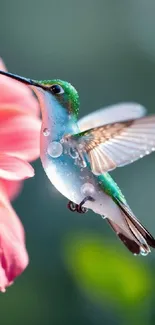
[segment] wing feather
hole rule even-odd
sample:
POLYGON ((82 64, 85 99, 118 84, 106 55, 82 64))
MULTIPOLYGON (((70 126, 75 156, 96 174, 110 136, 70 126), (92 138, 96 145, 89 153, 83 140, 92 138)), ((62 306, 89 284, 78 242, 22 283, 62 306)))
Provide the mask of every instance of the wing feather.
POLYGON ((119 104, 109 106, 105 108, 102 108, 94 112, 89 114, 78 121, 78 125, 81 131, 82 132, 89 129, 109 124, 111 124, 117 121, 122 121, 140 118, 146 114, 146 109, 142 106, 140 104, 134 103, 117 103, 119 104))
POLYGON ((126 121, 105 125, 88 130, 77 135, 71 137, 76 144, 76 148, 82 150, 87 156, 94 174, 99 175, 103 173, 113 169, 133 162, 144 156, 149 154, 153 151, 155 151, 155 116, 149 116, 138 119, 126 121))

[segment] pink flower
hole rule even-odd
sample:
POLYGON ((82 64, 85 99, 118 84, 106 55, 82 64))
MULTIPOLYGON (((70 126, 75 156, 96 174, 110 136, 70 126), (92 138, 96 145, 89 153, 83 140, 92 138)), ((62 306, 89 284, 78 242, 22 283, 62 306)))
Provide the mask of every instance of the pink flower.
MULTIPOLYGON (((12 207, 9 201, 16 197, 20 191, 24 179, 34 176, 34 171, 32 167, 28 162, 38 158, 39 154, 39 142, 40 124, 38 104, 28 87, 19 82, 4 76, 0 76, 0 291, 4 292, 6 287, 13 283, 15 278, 23 272, 28 263, 28 256, 25 245, 24 229, 20 221, 12 207)), ((0 69, 5 71, 5 67, 1 59, 0 62, 0 69)))

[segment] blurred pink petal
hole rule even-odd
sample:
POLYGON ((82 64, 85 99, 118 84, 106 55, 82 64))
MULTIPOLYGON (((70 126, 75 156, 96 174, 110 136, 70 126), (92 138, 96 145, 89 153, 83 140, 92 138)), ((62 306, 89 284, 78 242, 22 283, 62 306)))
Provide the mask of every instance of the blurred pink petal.
POLYGON ((22 225, 16 214, 5 197, 5 195, 1 188, 0 190, 2 199, 0 202, 0 222, 1 226, 0 231, 0 291, 4 292, 6 287, 12 284, 15 278, 23 272, 26 267, 28 263, 28 255, 25 246, 24 230, 22 225))
POLYGON ((23 186, 23 182, 21 181, 16 181, 12 180, 14 181, 3 179, 0 180, 0 181, 2 184, 9 199, 9 200, 13 201, 12 200, 16 199, 17 195, 18 197, 19 192, 21 192, 23 186))
MULTIPOLYGON (((37 100, 33 96, 29 88, 23 84, 10 78, 4 76, 0 76, 0 226, 0 291, 4 292, 6 287, 12 284, 15 278, 23 272, 28 263, 28 257, 25 245, 25 239, 23 227, 15 212, 11 206, 9 201, 18 195, 24 181, 18 181, 34 175, 34 171, 28 162, 39 157, 39 143, 41 122, 38 116, 39 114, 39 108, 37 100)), ((2 60, 0 58, 0 70, 6 69, 2 60)))
POLYGON ((31 165, 27 162, 16 157, 13 157, 6 154, 0 154, 0 178, 6 179, 9 180, 22 180, 34 176, 34 170, 31 165))
POLYGON ((41 124, 40 125, 40 120, 33 116, 23 115, 20 114, 8 120, 5 120, 3 124, 0 123, 0 152, 6 152, 17 157, 31 161, 35 159, 39 156, 40 148, 40 136, 39 136, 41 124))
MULTIPOLYGON (((25 112, 28 114, 34 115, 39 114, 39 107, 38 102, 37 102, 32 94, 31 90, 26 86, 18 81, 12 79, 8 77, 0 75, 0 111, 2 106, 3 109, 3 104, 6 105, 10 106, 10 104, 14 106, 18 105, 22 114, 25 112)), ((1 59, 0 61, 0 70, 6 70, 6 69, 1 59)))

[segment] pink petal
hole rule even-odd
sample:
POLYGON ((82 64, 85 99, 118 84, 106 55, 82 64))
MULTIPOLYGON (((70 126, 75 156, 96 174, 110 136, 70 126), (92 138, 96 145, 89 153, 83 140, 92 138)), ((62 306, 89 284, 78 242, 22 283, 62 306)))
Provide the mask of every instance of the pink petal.
POLYGON ((9 199, 9 200, 13 201, 12 200, 16 199, 17 195, 21 192, 23 186, 23 182, 21 181, 15 181, 3 179, 1 179, 0 182, 2 183, 5 190, 9 199))
POLYGON ((34 176, 34 170, 31 165, 27 162, 22 160, 19 158, 13 157, 6 154, 0 154, 0 178, 10 180, 22 180, 34 176))
POLYGON ((17 104, 4 104, 4 102, 2 107, 0 102, 0 117, 1 117, 0 121, 0 125, 1 125, 6 121, 17 116, 26 115, 30 115, 30 114, 22 109, 22 107, 17 104))
POLYGON ((25 240, 25 236, 23 227, 20 221, 12 207, 9 202, 7 194, 3 185, 3 181, 2 183, 0 179, 0 210, 1 208, 1 207, 5 208, 9 214, 9 218, 7 218, 6 219, 5 214, 0 214, 0 224, 4 224, 9 227, 11 226, 11 228, 14 234, 15 234, 19 241, 23 242, 25 240))
MULTIPOLYGON (((5 76, 1 75, 0 76, 0 110, 3 105, 8 105, 8 106, 12 105, 16 105, 21 108, 21 112, 26 112, 27 114, 38 115, 39 113, 39 107, 38 102, 34 96, 32 95, 32 91, 30 90, 28 86, 25 85, 20 82, 5 76)), ((0 69, 2 70, 6 70, 6 68, 3 62, 0 58, 0 69)))
MULTIPOLYGON (((28 264, 28 256, 25 247, 23 243, 18 242, 14 235, 9 229, 2 225, 1 227, 0 236, 1 243, 0 248, 1 248, 0 257, 0 291, 4 292, 6 287, 12 284, 15 278, 21 274, 27 266, 28 264)), ((6 215, 6 210, 2 210, 1 213, 5 213, 6 215)), ((6 217, 9 217, 8 213, 6 217)))
POLYGON ((6 287, 12 284, 15 278, 21 274, 24 270, 28 264, 28 257, 27 252, 25 246, 24 232, 23 227, 20 221, 14 211, 5 198, 5 194, 1 191, 2 197, 2 201, 0 201, 0 225, 1 223, 0 232, 0 291, 4 292, 6 287))
MULTIPOLYGON (((0 151, 1 153, 5 152, 12 155, 26 160, 31 161, 39 157, 40 149, 40 133, 41 123, 39 119, 35 117, 26 115, 17 115, 17 116, 8 120, 4 120, 4 123, 1 122, 0 133, 0 151)), ((0 121, 1 119, 1 113, 0 115, 0 121)))

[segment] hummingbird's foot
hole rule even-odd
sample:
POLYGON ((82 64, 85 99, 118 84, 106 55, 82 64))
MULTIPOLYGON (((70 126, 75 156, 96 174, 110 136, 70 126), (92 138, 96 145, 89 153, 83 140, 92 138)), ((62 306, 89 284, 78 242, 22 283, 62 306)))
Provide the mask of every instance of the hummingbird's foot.
POLYGON ((85 213, 89 210, 86 208, 82 206, 88 201, 92 201, 92 202, 96 200, 92 197, 90 196, 86 196, 88 197, 85 197, 77 207, 77 212, 81 213, 85 213))
POLYGON ((74 212, 77 211, 77 204, 73 203, 75 202, 69 201, 67 205, 67 207, 68 207, 70 211, 74 212))
POLYGON ((74 203, 75 202, 69 201, 68 206, 68 207, 72 212, 76 212, 75 211, 79 213, 85 213, 89 210, 86 208, 82 206, 87 202, 85 201, 95 201, 93 197, 89 196, 88 196, 84 198, 79 205, 74 203))

